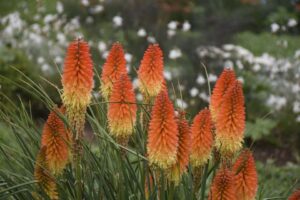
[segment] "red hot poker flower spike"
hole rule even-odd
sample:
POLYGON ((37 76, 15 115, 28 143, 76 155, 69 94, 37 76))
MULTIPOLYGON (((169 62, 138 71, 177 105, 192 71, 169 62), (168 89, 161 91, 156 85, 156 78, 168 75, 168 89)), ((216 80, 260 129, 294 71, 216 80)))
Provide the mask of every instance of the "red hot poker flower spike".
POLYGON ((194 119, 193 122, 191 130, 192 130, 192 146, 190 158, 192 166, 196 167, 201 166, 203 166, 208 160, 211 157, 211 153, 213 144, 213 126, 211 117, 210 112, 206 107, 205 109, 199 112, 194 119))
POLYGON ((127 73, 126 66, 126 62, 122 45, 121 44, 117 42, 118 43, 114 43, 110 51, 102 70, 101 79, 101 93, 102 95, 105 99, 109 99, 113 86, 114 82, 119 79, 120 75, 123 74, 127 73))
POLYGON ((236 79, 236 77, 234 71, 231 69, 224 69, 216 83, 212 93, 210 105, 210 109, 212 116, 212 117, 215 122, 217 114, 220 108, 223 97, 229 87, 233 84, 236 79))
POLYGON ((173 105, 168 96, 166 92, 161 92, 156 98, 152 110, 151 115, 151 119, 149 125, 148 137, 147 150, 150 164, 154 164, 164 169, 171 167, 172 165, 176 163, 176 159, 178 144, 178 129, 177 124, 175 118, 175 114, 173 105))
POLYGON ((233 166, 233 172, 235 173, 236 193, 237 199, 244 200, 255 200, 256 192, 257 192, 258 182, 257 174, 254 159, 250 150, 246 149, 239 156, 233 166))
POLYGON ((216 124, 216 133, 215 144, 221 155, 227 157, 231 156, 241 149, 242 145, 245 126, 245 118, 244 97, 241 83, 237 79, 234 84, 227 90, 223 98, 219 113, 217 117, 216 124))
POLYGON ((139 84, 139 88, 144 97, 153 97, 157 96, 160 92, 163 86, 163 54, 158 44, 153 44, 155 45, 149 45, 149 46, 144 55, 139 68, 138 72, 139 84))
POLYGON ((122 74, 119 78, 114 84, 113 87, 109 102, 108 113, 108 118, 110 133, 117 138, 128 138, 132 134, 136 120, 136 115, 137 109, 135 96, 132 84, 127 74, 122 74))
POLYGON ((70 137, 69 133, 66 129, 63 122, 60 118, 56 112, 60 113, 60 114, 64 114, 65 110, 64 108, 56 109, 56 111, 52 111, 49 115, 47 120, 44 126, 42 135, 41 146, 46 146, 47 148, 45 151, 46 161, 50 171, 55 174, 58 174, 62 172, 69 160, 70 150, 69 146, 71 145, 70 137))
POLYGON ((235 189, 236 191, 233 173, 228 169, 223 166, 217 171, 217 172, 213 180, 210 191, 208 199, 211 200, 238 200, 235 195, 235 189))
POLYGON ((181 175, 186 171, 188 165, 189 159, 190 150, 191 142, 191 130, 189 126, 188 122, 185 118, 185 113, 181 112, 178 117, 177 120, 178 129, 179 135, 179 144, 177 154, 177 160, 176 164, 172 167, 170 171, 169 178, 177 184, 179 183, 181 175))
POLYGON ((56 183, 54 178, 50 173, 49 169, 46 162, 46 146, 43 146, 37 156, 35 165, 34 174, 35 180, 37 180, 39 185, 45 192, 50 198, 52 200, 58 200, 58 196, 56 183))
POLYGON ((74 112, 79 110, 83 107, 85 108, 90 102, 92 87, 93 89, 93 65, 91 57, 89 52, 89 48, 88 44, 84 41, 80 39, 74 41, 69 45, 66 56, 64 66, 62 79, 63 89, 63 102, 66 107, 74 112))
POLYGON ((288 200, 299 200, 300 198, 300 188, 292 194, 290 195, 292 196, 289 196, 288 200))

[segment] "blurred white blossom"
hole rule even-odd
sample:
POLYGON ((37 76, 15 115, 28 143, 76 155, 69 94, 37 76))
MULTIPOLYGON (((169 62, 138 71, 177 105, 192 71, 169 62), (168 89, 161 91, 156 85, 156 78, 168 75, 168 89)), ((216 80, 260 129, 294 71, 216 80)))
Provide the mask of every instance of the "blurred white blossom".
POLYGON ((144 28, 140 28, 137 33, 138 36, 141 37, 145 37, 147 34, 145 29, 144 28))
POLYGON ((295 113, 299 113, 300 111, 300 102, 296 101, 293 103, 293 112, 295 113))
POLYGON ((148 36, 147 39, 148 42, 151 43, 156 43, 156 39, 152 36, 148 36))
POLYGON ((290 27, 294 27, 297 26, 297 20, 293 18, 292 18, 288 20, 288 24, 286 24, 290 27))
POLYGON ((90 2, 89 4, 89 0, 81 0, 81 4, 85 6, 89 6, 90 2))
POLYGON ((191 25, 188 21, 184 21, 184 23, 182 25, 182 30, 185 31, 185 32, 190 30, 191 29, 191 25))
POLYGON ((169 53, 169 58, 172 59, 176 59, 181 57, 182 55, 182 53, 180 49, 176 48, 172 49, 169 53))
POLYGON ((280 28, 280 26, 276 23, 272 23, 271 26, 271 31, 272 33, 276 33, 280 28))
POLYGON ((168 29, 172 30, 176 30, 178 22, 176 21, 170 21, 168 24, 168 29))
POLYGON ((119 27, 122 26, 123 22, 123 18, 122 17, 117 15, 118 16, 114 16, 113 19, 113 23, 115 27, 119 27))
POLYGON ((101 52, 103 52, 107 50, 107 46, 105 42, 103 41, 99 41, 98 44, 98 50, 101 52))
POLYGON ((132 60, 132 54, 126 53, 125 54, 125 59, 129 64, 132 60))
POLYGON ((287 99, 284 97, 272 95, 271 94, 267 101, 267 105, 271 107, 275 108, 275 110, 279 110, 285 106, 287 102, 287 99))
POLYGON ((56 6, 56 10, 58 13, 62 13, 64 11, 64 7, 62 3, 59 1, 57 1, 56 6))
POLYGON ((203 85, 206 81, 202 74, 199 74, 196 81, 199 85, 203 85))
POLYGON ((90 13, 92 14, 96 14, 101 13, 104 9, 105 8, 101 5, 97 5, 95 6, 90 8, 90 13))
POLYGON ((172 80, 172 75, 170 71, 165 70, 163 73, 165 79, 169 81, 172 80))
POLYGON ((213 74, 209 74, 208 77, 209 82, 216 82, 217 78, 217 76, 213 74))
POLYGON ((187 104, 186 102, 181 99, 176 99, 176 104, 179 108, 184 109, 186 109, 188 105, 187 104))
POLYGON ((198 95, 199 91, 196 87, 193 87, 192 89, 191 87, 190 94, 193 98, 194 97, 198 95))

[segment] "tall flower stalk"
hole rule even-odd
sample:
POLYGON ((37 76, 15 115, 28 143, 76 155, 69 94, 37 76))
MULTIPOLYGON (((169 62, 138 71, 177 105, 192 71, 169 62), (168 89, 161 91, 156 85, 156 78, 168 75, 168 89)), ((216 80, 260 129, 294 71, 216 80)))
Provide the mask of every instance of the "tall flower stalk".
POLYGON ((73 157, 75 165, 76 187, 76 191, 77 199, 82 199, 82 194, 81 159, 82 147, 81 140, 83 136, 86 109, 90 102, 91 98, 91 93, 93 86, 93 63, 90 54, 89 46, 86 42, 79 38, 72 42, 69 46, 66 55, 64 66, 62 79, 63 91, 62 97, 63 103, 66 108, 67 117, 69 122, 70 128, 73 133, 73 139, 74 143, 73 148, 73 157))

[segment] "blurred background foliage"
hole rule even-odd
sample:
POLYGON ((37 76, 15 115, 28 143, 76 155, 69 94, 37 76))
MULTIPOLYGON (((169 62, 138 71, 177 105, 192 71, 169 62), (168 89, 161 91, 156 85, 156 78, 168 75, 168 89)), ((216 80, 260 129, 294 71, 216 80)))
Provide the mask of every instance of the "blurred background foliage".
MULTIPOLYGON (((78 36, 82 36, 89 42, 96 72, 100 74, 103 63, 113 42, 118 41, 122 43, 125 50, 128 69, 136 87, 136 70, 145 50, 149 43, 159 43, 164 52, 165 74, 164 74, 170 88, 174 84, 175 92, 169 90, 176 106, 186 109, 191 117, 202 108, 208 105, 209 97, 207 81, 213 86, 223 67, 234 67, 238 76, 244 84, 247 114, 247 143, 253 147, 257 159, 262 161, 273 160, 275 164, 273 168, 290 163, 300 163, 300 72, 300 2, 296 0, 145 0, 84 0, 78 1, 58 0, 31 0, 25 1, 11 0, 0 2, 0 73, 6 77, 0 79, 0 92, 17 102, 21 99, 38 122, 49 114, 47 108, 33 96, 19 87, 22 83, 18 73, 12 68, 17 68, 36 82, 42 85, 55 103, 60 104, 60 98, 53 87, 48 81, 61 87, 60 76, 66 48, 69 42, 78 36), (207 67, 208 77, 206 77, 203 65, 207 67), (12 84, 10 80, 14 80, 18 84, 12 84)), ((7 141, 9 136, 4 123, 0 123, 0 140, 7 141)), ((97 89, 99 85, 98 77, 95 77, 95 96, 99 96, 97 89)), ((140 101, 140 94, 136 96, 140 101)), ((262 177, 268 179, 267 174, 262 177)))

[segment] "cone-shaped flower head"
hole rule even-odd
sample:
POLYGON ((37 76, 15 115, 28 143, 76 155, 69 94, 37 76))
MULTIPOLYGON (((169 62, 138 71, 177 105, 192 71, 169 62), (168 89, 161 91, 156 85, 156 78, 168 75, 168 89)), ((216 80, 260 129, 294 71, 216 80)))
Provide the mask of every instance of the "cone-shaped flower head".
POLYGON ((217 172, 213 180, 210 191, 208 200, 240 200, 236 198, 235 193, 236 188, 235 187, 235 181, 233 173, 228 169, 224 166, 222 166, 217 172))
POLYGON ((300 198, 300 189, 299 189, 292 194, 290 195, 292 196, 289 196, 288 200, 299 200, 300 198))
POLYGON ((34 173, 34 177, 36 181, 38 181, 39 186, 42 188, 49 197, 52 200, 58 200, 58 196, 56 183, 54 178, 51 174, 48 167, 46 160, 46 151, 47 147, 45 146, 41 148, 41 149, 37 156, 35 166, 34 173))
POLYGON ((69 146, 71 145, 71 142, 69 133, 65 127, 63 122, 57 113, 64 114, 65 110, 64 108, 56 109, 56 112, 52 111, 49 115, 47 120, 44 126, 42 134, 41 147, 45 146, 47 147, 45 151, 46 161, 50 171, 55 174, 59 174, 65 167, 69 160, 70 150, 69 146))
POLYGON ((64 105, 69 109, 75 111, 79 110, 84 107, 84 108, 90 103, 91 93, 93 86, 93 65, 91 57, 89 51, 89 47, 87 43, 81 39, 77 39, 70 44, 68 48, 64 64, 63 74, 62 78, 63 90, 63 97, 62 95, 64 105))
POLYGON ((244 99, 242 87, 241 83, 237 79, 234 84, 227 90, 223 98, 219 112, 217 116, 216 125, 216 133, 215 144, 221 155, 227 157, 231 156, 241 149, 242 145, 245 126, 245 116, 244 99))
POLYGON ((246 149, 239 156, 233 166, 233 173, 235 174, 236 192, 237 199, 242 200, 255 200, 258 184, 257 172, 256 171, 255 163, 254 159, 250 150, 246 149))
POLYGON ((158 44, 154 44, 154 45, 151 44, 145 52, 138 71, 139 87, 140 90, 144 97, 153 97, 157 96, 160 92, 163 86, 163 54, 158 44))
POLYGON ((191 130, 192 133, 191 154, 190 156, 191 164, 195 167, 201 166, 205 164, 211 156, 212 149, 213 143, 213 126, 211 117, 210 112, 207 108, 205 108, 196 115, 193 121, 192 127, 191 130))
POLYGON ((235 82, 236 78, 234 71, 231 69, 225 68, 218 79, 213 90, 211 98, 210 107, 211 114, 214 121, 216 120, 216 117, 221 105, 223 97, 227 90, 231 85, 235 82))
POLYGON ((162 92, 156 97, 153 108, 152 106, 151 119, 149 125, 148 136, 147 151, 149 159, 150 164, 154 164, 164 169, 171 167, 172 165, 176 163, 178 143, 179 138, 178 137, 178 129, 175 117, 174 107, 168 96, 166 92, 162 92))
POLYGON ((135 96, 132 84, 127 74, 124 74, 119 77, 119 79, 114 83, 111 95, 109 101, 108 114, 108 118, 110 133, 117 138, 128 138, 132 133, 135 125, 136 119, 136 115, 137 109, 135 96))
POLYGON ((116 42, 112 46, 108 56, 102 70, 101 79, 101 93, 104 98, 108 100, 110 96, 113 87, 113 83, 117 80, 118 80, 121 74, 123 74, 127 73, 126 66, 126 62, 122 45, 120 43, 116 42))
POLYGON ((169 174, 169 178, 177 184, 179 183, 181 176, 186 170, 188 165, 191 143, 191 131, 188 122, 185 118, 185 114, 184 112, 180 112, 179 116, 177 117, 177 121, 179 136, 179 144, 177 152, 177 157, 176 162, 172 167, 169 174))

